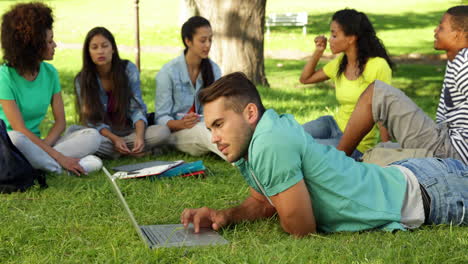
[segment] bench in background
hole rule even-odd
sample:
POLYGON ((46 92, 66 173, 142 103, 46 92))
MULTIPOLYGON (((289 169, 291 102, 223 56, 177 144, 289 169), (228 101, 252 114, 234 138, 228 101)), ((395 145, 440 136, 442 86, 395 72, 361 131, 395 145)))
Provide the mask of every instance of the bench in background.
POLYGON ((306 12, 301 12, 297 13, 292 13, 276 14, 272 14, 268 15, 266 19, 267 35, 271 34, 270 33, 270 27, 277 26, 301 26, 303 29, 303 35, 307 35, 307 31, 306 26, 308 22, 308 16, 306 12))

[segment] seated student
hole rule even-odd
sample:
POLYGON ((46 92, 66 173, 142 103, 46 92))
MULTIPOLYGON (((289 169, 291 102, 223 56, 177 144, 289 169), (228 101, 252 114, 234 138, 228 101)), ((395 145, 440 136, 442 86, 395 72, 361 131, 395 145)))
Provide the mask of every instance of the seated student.
POLYGON ((50 172, 61 173, 63 168, 77 175, 100 169, 102 163, 97 157, 88 155, 96 152, 100 139, 96 129, 77 130, 71 126, 61 138, 61 135, 66 126, 64 108, 58 74, 54 66, 43 61, 53 59, 56 45, 53 39, 52 23, 53 24, 52 10, 43 3, 23 3, 12 6, 2 17, 1 36, 1 44, 3 51, 3 58, 6 63, 0 66, 0 118, 4 120, 7 126, 8 133, 13 143, 24 155, 34 168, 50 172), (48 132, 45 138, 41 139, 39 127, 47 113, 50 104, 52 110, 54 123, 48 132))
POLYGON ((181 30, 182 40, 185 47, 183 54, 163 66, 156 77, 155 122, 161 125, 167 125, 170 129, 172 133, 169 143, 179 150, 194 156, 202 155, 212 151, 224 159, 224 157, 210 141, 210 134, 202 122, 201 122, 203 111, 195 95, 202 89, 210 85, 221 76, 221 71, 217 64, 208 58, 212 42, 212 32, 210 22, 201 16, 194 16, 184 23, 181 30))
POLYGON ((416 228, 424 223, 433 224, 451 223, 455 225, 468 224, 468 208, 468 177, 464 177, 468 172, 468 167, 458 160, 429 158, 404 160, 387 167, 358 162, 333 147, 317 143, 290 114, 279 115, 273 109, 265 110, 255 86, 242 73, 234 73, 225 76, 200 92, 199 99, 205 110, 205 123, 212 134, 212 140, 226 157, 228 162, 235 162, 250 187, 250 196, 239 206, 223 210, 216 210, 205 207, 197 209, 185 209, 181 215, 181 222, 186 226, 192 222, 197 233, 200 227, 211 227, 216 230, 231 223, 270 217, 277 213, 282 227, 287 232, 296 236, 302 236, 318 231, 328 232, 365 230, 378 228, 388 230, 416 228))
MULTIPOLYGON (((332 54, 339 54, 338 57, 326 64, 322 69, 316 70, 317 64, 327 46, 327 39, 323 36, 315 37, 315 50, 311 58, 305 66, 299 81, 304 84, 318 83, 330 79, 335 82, 336 97, 340 105, 335 116, 326 115, 304 124, 304 129, 316 139, 319 143, 328 145, 337 146, 360 95, 370 83, 376 80, 380 80, 386 83, 391 82, 393 64, 367 16, 363 13, 352 9, 346 9, 335 12, 330 25, 331 36, 329 41, 332 54)), ((357 159, 361 157, 363 152, 374 146, 378 137, 378 130, 376 125, 364 138, 353 154, 353 158, 357 159)), ((380 126, 380 135, 383 142, 390 140, 385 128, 380 126)))
POLYGON ((114 159, 124 155, 140 156, 146 154, 154 148, 163 144, 168 138, 171 131, 164 125, 155 125, 147 127, 146 108, 141 96, 139 71, 135 65, 129 61, 120 59, 114 36, 104 27, 95 27, 89 31, 85 39, 83 50, 83 65, 81 70, 75 78, 75 85, 77 97, 77 109, 79 113, 81 123, 96 128, 101 135, 102 141, 97 152, 98 156, 110 159, 114 159))
POLYGON ((427 115, 401 91, 379 81, 372 83, 362 94, 349 121, 342 138, 337 148, 344 151, 350 155, 362 139, 373 126, 375 122, 381 122, 388 130, 391 136, 404 148, 424 148, 432 151, 434 156, 443 158, 450 157, 468 162, 468 25, 468 5, 451 7, 444 15, 435 32, 434 48, 438 50, 445 50, 448 58, 446 71, 435 122, 427 115))

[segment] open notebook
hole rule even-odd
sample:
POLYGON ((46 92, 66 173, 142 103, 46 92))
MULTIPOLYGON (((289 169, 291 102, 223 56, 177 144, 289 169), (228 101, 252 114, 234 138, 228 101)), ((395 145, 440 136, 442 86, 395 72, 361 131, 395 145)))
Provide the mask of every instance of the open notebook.
POLYGON ((114 178, 123 179, 127 179, 159 175, 170 169, 171 169, 180 165, 185 161, 179 160, 177 161, 154 161, 142 163, 131 164, 122 166, 115 167, 112 169, 118 171, 112 175, 114 178))

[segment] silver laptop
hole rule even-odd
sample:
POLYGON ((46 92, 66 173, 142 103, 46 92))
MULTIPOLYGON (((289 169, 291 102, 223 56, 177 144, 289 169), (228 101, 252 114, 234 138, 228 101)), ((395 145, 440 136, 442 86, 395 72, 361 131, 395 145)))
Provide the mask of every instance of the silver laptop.
POLYGON ((110 182, 119 199, 122 203, 131 220, 131 221, 139 236, 151 249, 163 247, 201 246, 208 245, 217 245, 228 244, 228 241, 226 240, 216 232, 210 228, 200 228, 200 233, 194 233, 193 225, 190 225, 187 229, 181 224, 153 225, 149 225, 139 226, 125 199, 116 183, 116 177, 111 176, 107 169, 104 167, 102 168, 110 182))

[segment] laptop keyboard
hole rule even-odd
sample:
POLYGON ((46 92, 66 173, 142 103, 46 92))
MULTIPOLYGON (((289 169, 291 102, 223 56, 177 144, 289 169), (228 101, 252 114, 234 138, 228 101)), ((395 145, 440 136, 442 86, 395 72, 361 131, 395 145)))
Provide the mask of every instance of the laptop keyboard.
POLYGON ((183 242, 186 238, 185 230, 176 228, 171 231, 173 232, 164 232, 165 230, 160 227, 156 226, 140 226, 141 230, 150 241, 152 245, 163 244, 175 243, 179 242, 183 242))

